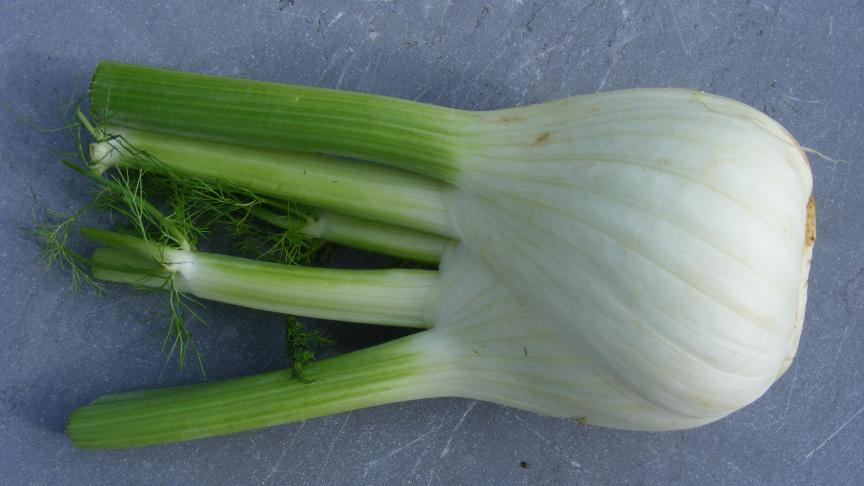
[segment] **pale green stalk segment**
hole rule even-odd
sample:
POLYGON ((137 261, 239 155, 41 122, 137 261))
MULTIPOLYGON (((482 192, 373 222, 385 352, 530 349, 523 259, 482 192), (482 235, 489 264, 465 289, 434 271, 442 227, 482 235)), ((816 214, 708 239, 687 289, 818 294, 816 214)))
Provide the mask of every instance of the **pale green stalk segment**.
POLYGON ((182 441, 260 428, 387 403, 443 395, 443 388, 435 385, 437 373, 443 371, 424 351, 423 341, 428 333, 420 333, 374 347, 311 363, 304 367, 304 373, 311 382, 305 383, 293 378, 290 369, 237 379, 182 387, 109 395, 73 412, 67 423, 67 434, 78 448, 123 448, 182 441))
POLYGON ((96 249, 91 258, 91 264, 93 277, 100 280, 131 284, 142 287, 157 288, 164 288, 173 274, 162 265, 149 258, 142 257, 127 250, 108 247, 101 247, 96 249))
POLYGON ((236 258, 204 253, 195 253, 194 268, 181 270, 177 282, 178 288, 203 298, 282 313, 350 322, 425 328, 431 326, 425 314, 429 297, 437 278, 437 272, 421 270, 366 270, 293 267, 246 259, 239 266, 236 258))
POLYGON ((91 158, 95 168, 104 171, 114 166, 121 165, 157 171, 170 171, 184 177, 194 177, 242 188, 258 195, 290 200, 307 205, 453 237, 455 232, 444 204, 444 185, 426 177, 378 165, 297 152, 289 152, 198 140, 150 131, 108 126, 104 128, 111 138, 91 145, 91 158))
MULTIPOLYGON (((331 212, 319 211, 316 221, 301 230, 308 235, 352 247, 430 264, 438 264, 445 248, 452 240, 433 234, 402 227, 339 214, 331 212)), ((276 226, 284 227, 286 221, 274 213, 263 209, 254 211, 255 215, 276 226)))
POLYGON ((138 259, 138 261, 147 260, 164 264, 168 247, 157 242, 144 240, 135 236, 89 227, 81 227, 80 231, 83 237, 89 240, 114 248, 122 249, 133 257, 138 259))
POLYGON ((174 286, 178 291, 206 299, 275 312, 342 321, 421 328, 431 327, 427 313, 430 299, 438 278, 438 272, 427 270, 399 269, 375 270, 338 269, 292 266, 202 252, 170 249, 129 236, 90 229, 84 231, 84 236, 115 247, 116 251, 98 252, 93 257, 94 276, 103 279, 152 287, 164 287, 166 272, 171 272, 174 286))
POLYGON ((455 155, 463 138, 461 129, 477 117, 473 113, 393 98, 365 94, 188 73, 102 61, 97 67, 89 89, 91 114, 112 124, 204 139, 247 145, 349 156, 383 162, 446 181, 454 181, 457 171, 455 155))

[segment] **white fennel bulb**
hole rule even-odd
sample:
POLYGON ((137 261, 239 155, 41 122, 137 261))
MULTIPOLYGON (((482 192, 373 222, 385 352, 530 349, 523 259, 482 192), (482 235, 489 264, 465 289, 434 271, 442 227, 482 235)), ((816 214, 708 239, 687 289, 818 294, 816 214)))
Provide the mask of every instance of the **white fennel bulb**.
MULTIPOLYGON (((712 421, 757 399, 772 383, 794 354, 801 328, 814 229, 809 162, 797 143, 781 126, 760 112, 731 100, 683 90, 632 90, 574 98, 528 107, 484 113, 477 121, 476 135, 460 155, 448 207, 461 241, 488 264, 527 306, 557 331, 590 366, 623 395, 632 395, 689 424, 712 421)), ((675 428, 674 422, 633 424, 634 428, 675 428)))

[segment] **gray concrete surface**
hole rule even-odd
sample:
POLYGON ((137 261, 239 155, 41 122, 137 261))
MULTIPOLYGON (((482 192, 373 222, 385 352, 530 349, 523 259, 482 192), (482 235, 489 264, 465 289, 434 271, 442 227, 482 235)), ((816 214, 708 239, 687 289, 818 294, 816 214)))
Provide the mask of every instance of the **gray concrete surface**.
MULTIPOLYGON (((93 1, 41 2, 0 0, 0 378, 0 484, 735 484, 864 484, 864 160, 862 101, 864 97, 864 4, 860 1, 532 1, 330 1, 310 0, 142 2, 93 1), (89 186, 59 166, 57 153, 74 147, 65 133, 34 130, 59 126, 58 98, 81 96, 97 60, 106 58, 182 69, 377 93, 470 109, 506 107, 601 90, 650 86, 686 86, 737 98, 765 111, 790 129, 800 141, 846 163, 813 160, 818 207, 818 233, 806 323, 798 358, 789 372, 758 402, 718 423, 690 431, 662 434, 625 432, 594 428, 483 403, 457 399, 439 399, 374 408, 265 430, 168 446, 109 452, 76 451, 62 433, 64 418, 71 410, 107 392, 200 381, 194 366, 179 373, 159 350, 164 326, 152 313, 159 300, 116 287, 107 299, 71 290, 67 273, 40 264, 38 244, 23 232, 41 208, 71 209, 86 199, 89 186)), ((212 304, 206 312, 210 327, 196 329, 211 379, 250 374, 282 365, 279 316, 212 304)), ((395 337, 398 331, 319 322, 340 341, 339 352, 395 337)))

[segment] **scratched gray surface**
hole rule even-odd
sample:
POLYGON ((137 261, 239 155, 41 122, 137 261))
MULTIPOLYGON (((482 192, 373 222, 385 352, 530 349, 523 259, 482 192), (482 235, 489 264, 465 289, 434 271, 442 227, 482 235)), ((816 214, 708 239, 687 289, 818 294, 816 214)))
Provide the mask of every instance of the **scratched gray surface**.
MULTIPOLYGON (((0 5, 0 259, 0 484, 585 484, 864 484, 864 186, 862 101, 864 97, 864 8, 861 1, 676 1, 659 4, 621 0, 560 2, 327 1, 41 2, 1 0, 0 5), (56 153, 73 147, 64 133, 34 131, 24 120, 45 128, 59 125, 58 98, 82 94, 96 61, 104 58, 254 78, 365 91, 470 109, 498 108, 602 90, 647 86, 685 86, 727 95, 759 107, 788 127, 801 142, 849 163, 814 162, 818 231, 806 324, 798 358, 789 372, 757 403, 716 424, 687 432, 652 434, 598 429, 479 402, 439 399, 381 407, 259 431, 177 445, 116 452, 86 452, 73 449, 62 433, 63 418, 73 409, 106 392, 199 381, 193 366, 180 373, 159 352, 162 327, 148 312, 158 301, 116 287, 109 299, 71 291, 66 273, 42 269, 36 243, 22 232, 39 208, 71 209, 86 199, 87 185, 58 167, 56 153)), ((282 366, 280 318, 214 304, 206 313, 211 326, 196 330, 212 379, 249 374, 282 366)), ((399 332, 320 322, 341 343, 338 352, 392 338, 399 332)))

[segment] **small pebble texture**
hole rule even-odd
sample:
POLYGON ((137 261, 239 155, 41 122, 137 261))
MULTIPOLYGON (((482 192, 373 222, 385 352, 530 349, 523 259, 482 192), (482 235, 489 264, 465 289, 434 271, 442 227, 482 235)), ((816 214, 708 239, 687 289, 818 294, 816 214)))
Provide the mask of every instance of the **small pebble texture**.
MULTIPOLYGON (((440 485, 597 484, 860 485, 864 483, 864 129, 864 2, 849 0, 611 1, 441 1, 230 0, 168 2, 97 1, 41 2, 0 0, 0 365, 0 484, 155 484, 440 485), (60 154, 75 149, 71 137, 62 130, 62 108, 82 97, 97 60, 110 59, 186 70, 382 94, 466 109, 494 109, 601 91, 638 87, 688 87, 739 99, 766 112, 788 128, 801 142, 838 161, 812 157, 818 228, 806 321, 796 362, 758 402, 716 423, 694 430, 670 433, 639 433, 596 428, 485 403, 460 399, 436 399, 378 407, 262 430, 180 444, 107 452, 75 450, 62 432, 68 413, 105 393, 202 381, 193 363, 181 371, 160 350, 164 329, 161 298, 113 285, 107 298, 72 290, 68 272, 42 264, 38 242, 26 232, 46 207, 67 212, 86 202, 92 186, 59 164, 60 154)), ((281 317, 208 302, 204 316, 210 325, 193 327, 211 381, 284 367, 281 317)), ((318 321, 312 323, 338 340, 333 355, 397 337, 404 331, 318 321)), ((348 265, 381 265, 387 261, 339 249, 336 256, 348 265)), ((72 245, 86 252, 92 248, 76 240, 72 245)))

